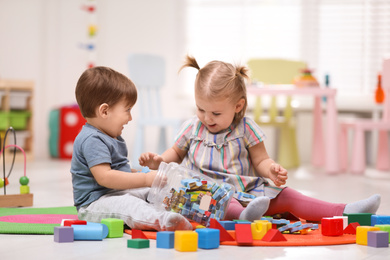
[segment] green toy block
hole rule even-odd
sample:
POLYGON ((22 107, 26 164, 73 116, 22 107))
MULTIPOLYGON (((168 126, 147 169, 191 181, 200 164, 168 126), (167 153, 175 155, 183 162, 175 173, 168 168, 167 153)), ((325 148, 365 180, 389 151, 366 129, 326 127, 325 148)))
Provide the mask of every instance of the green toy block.
POLYGON ((344 213, 343 216, 348 216, 348 224, 352 223, 357 222, 361 225, 359 226, 371 226, 371 218, 372 214, 370 213, 352 213, 350 214, 344 213))
POLYGON ((105 224, 108 227, 109 231, 107 238, 116 238, 123 237, 124 227, 124 221, 120 219, 111 218, 101 219, 101 223, 105 224))
POLYGON ((149 240, 147 239, 128 239, 127 242, 127 247, 130 248, 134 248, 138 249, 145 248, 149 248, 150 246, 149 240))
MULTIPOLYGON (((375 225, 375 227, 379 227, 380 231, 385 231, 389 233, 390 235, 390 225, 388 224, 385 224, 381 225, 375 225)), ((390 241, 389 242, 390 244, 390 241)))

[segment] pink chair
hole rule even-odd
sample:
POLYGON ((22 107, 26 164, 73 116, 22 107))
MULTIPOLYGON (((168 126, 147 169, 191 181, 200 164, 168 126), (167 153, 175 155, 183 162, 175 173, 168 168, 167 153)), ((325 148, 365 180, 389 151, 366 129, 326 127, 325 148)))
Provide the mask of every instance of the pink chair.
POLYGON ((378 143, 378 149, 376 165, 376 169, 385 171, 390 169, 390 159, 389 146, 388 133, 390 130, 390 58, 383 61, 382 84, 385 94, 385 100, 383 106, 383 111, 382 120, 378 121, 367 119, 348 120, 340 123, 340 167, 344 172, 348 167, 348 130, 354 131, 351 160, 349 170, 353 173, 362 174, 366 168, 365 145, 364 132, 366 131, 379 130, 378 143))

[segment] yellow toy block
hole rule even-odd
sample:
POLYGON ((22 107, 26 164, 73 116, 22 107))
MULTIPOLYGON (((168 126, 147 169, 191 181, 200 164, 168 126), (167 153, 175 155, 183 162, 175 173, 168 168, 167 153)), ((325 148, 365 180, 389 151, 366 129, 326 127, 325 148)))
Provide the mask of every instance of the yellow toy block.
POLYGON ((27 185, 21 185, 20 188, 20 194, 29 194, 30 193, 29 186, 27 185))
POLYGON ((268 231, 268 230, 272 229, 272 223, 266 220, 257 220, 253 223, 251 223, 251 228, 253 240, 261 240, 268 231))
POLYGON ((193 231, 175 231, 174 242, 174 247, 177 251, 186 252, 190 252, 197 251, 198 245, 198 233, 193 231))
POLYGON ((363 245, 367 245, 367 235, 368 231, 380 231, 380 229, 379 227, 367 226, 358 226, 356 229, 356 244, 363 245))

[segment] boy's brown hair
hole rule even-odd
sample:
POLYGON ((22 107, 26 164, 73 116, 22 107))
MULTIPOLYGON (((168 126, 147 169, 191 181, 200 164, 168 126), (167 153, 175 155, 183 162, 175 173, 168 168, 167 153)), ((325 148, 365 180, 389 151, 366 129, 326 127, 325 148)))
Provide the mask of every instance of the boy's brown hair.
POLYGON ((124 99, 127 103, 127 105, 132 106, 137 102, 137 91, 133 82, 126 76, 108 67, 98 66, 86 70, 80 77, 77 83, 75 91, 76 99, 84 118, 92 118, 96 116, 96 108, 106 102, 110 107, 124 99))

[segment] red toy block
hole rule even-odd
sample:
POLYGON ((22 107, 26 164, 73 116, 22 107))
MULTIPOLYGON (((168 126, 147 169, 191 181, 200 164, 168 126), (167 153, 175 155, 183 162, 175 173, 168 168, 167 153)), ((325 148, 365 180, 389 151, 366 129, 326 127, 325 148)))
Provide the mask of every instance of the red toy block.
POLYGON ((63 222, 63 226, 81 225, 87 225, 87 221, 83 220, 64 220, 63 222))
POLYGON ((251 224, 235 224, 236 237, 236 241, 238 245, 245 245, 252 244, 253 242, 252 232, 251 228, 251 224))
POLYGON ((270 229, 264 236, 262 239, 262 241, 273 242, 283 241, 287 241, 287 239, 285 237, 279 230, 275 229, 270 229))
POLYGON ((339 218, 322 218, 321 223, 321 225, 322 235, 327 236, 339 236, 343 235, 343 219, 339 218))
POLYGON ((210 224, 209 228, 212 228, 220 230, 220 242, 227 241, 235 241, 235 240, 227 231, 216 219, 211 218, 210 220, 210 224))
POLYGON ((344 230, 343 233, 346 234, 356 234, 356 228, 361 225, 357 222, 352 222, 354 223, 350 223, 344 230))
POLYGON ((134 229, 132 229, 132 239, 148 239, 146 235, 140 230, 134 229))

